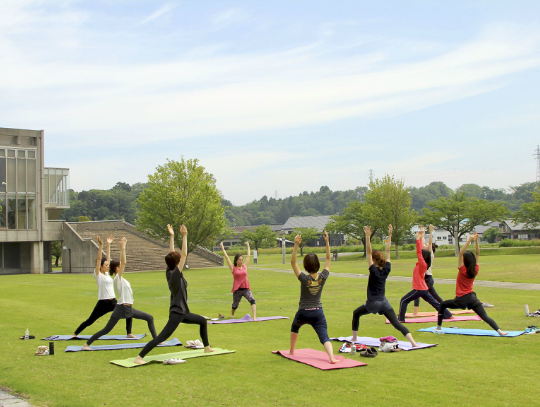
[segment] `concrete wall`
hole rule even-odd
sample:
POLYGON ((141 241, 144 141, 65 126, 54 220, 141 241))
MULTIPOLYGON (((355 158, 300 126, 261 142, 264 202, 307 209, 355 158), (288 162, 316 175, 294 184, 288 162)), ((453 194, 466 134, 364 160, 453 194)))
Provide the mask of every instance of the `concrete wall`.
POLYGON ((91 239, 83 239, 69 224, 64 223, 63 233, 62 270, 63 273, 91 273, 94 271, 98 247, 93 243, 91 239))

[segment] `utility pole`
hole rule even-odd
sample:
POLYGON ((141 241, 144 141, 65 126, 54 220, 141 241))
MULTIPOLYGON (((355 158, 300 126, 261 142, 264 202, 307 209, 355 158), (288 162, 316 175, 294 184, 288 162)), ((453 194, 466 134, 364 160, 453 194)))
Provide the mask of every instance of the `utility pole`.
POLYGON ((373 175, 374 177, 373 171, 371 168, 369 171, 369 178, 371 183, 373 180, 373 175))

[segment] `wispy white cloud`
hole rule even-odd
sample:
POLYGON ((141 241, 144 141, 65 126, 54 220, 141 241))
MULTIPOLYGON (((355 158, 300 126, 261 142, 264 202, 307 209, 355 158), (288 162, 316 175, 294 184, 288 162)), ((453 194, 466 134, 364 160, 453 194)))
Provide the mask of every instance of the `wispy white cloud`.
POLYGON ((145 24, 160 17, 161 16, 171 11, 176 8, 178 4, 171 2, 167 2, 169 3, 166 3, 161 7, 153 13, 149 15, 140 22, 140 24, 145 24))
POLYGON ((229 9, 215 14, 210 17, 210 21, 214 24, 218 26, 222 27, 234 24, 237 24, 246 20, 250 18, 250 15, 245 10, 238 8, 232 8, 234 9, 229 9))

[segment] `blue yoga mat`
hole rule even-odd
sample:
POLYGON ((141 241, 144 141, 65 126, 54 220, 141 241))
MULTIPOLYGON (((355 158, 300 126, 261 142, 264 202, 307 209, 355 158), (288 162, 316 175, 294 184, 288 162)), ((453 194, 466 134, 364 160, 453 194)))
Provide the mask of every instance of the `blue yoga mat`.
MULTIPOLYGON (((86 340, 90 339, 92 335, 79 335, 76 337, 72 338, 71 335, 54 335, 41 339, 51 341, 70 340, 86 340)), ((97 339, 102 340, 139 340, 145 337, 147 334, 140 334, 135 336, 135 338, 129 338, 124 335, 106 335, 97 339)))
MULTIPOLYGON (((442 331, 446 334, 453 334, 475 336, 484 336, 501 337, 497 332, 493 330, 473 329, 446 328, 443 326, 442 331)), ((524 331, 505 331, 509 334, 502 337, 514 337, 522 335, 526 332, 524 331)), ((419 328, 418 332, 429 332, 433 333, 436 328, 436 326, 433 327, 420 329, 419 328)))
MULTIPOLYGON (((125 343, 123 344, 107 345, 89 346, 93 351, 106 350, 129 349, 138 348, 142 348, 148 343, 125 343)), ((176 338, 172 339, 172 340, 164 342, 164 345, 157 345, 157 347, 162 347, 179 346, 183 344, 176 338)), ((77 352, 82 351, 82 346, 68 346, 64 352, 77 352)))

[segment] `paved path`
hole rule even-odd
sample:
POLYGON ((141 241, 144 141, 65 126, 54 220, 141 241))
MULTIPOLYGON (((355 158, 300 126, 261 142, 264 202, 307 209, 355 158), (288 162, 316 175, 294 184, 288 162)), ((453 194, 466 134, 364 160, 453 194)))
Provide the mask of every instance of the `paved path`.
POLYGON ((0 407, 6 407, 10 406, 21 407, 32 407, 32 405, 30 404, 25 400, 16 396, 11 394, 8 390, 2 387, 0 387, 0 407))
MULTIPOLYGON (((500 288, 512 289, 531 290, 540 291, 540 284, 504 282, 480 280, 475 280, 474 285, 483 287, 500 288)), ((368 279, 369 275, 348 273, 330 273, 334 277, 368 279)), ((412 277, 389 276, 387 281, 407 282, 412 283, 412 277)), ((268 268, 257 267, 255 266, 250 266, 251 269, 264 270, 286 273, 293 273, 292 270, 268 268)), ((434 281, 438 284, 445 284, 456 285, 456 279, 445 279, 435 278, 434 281)))

